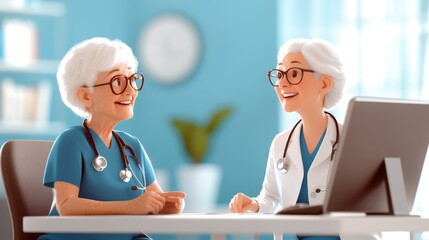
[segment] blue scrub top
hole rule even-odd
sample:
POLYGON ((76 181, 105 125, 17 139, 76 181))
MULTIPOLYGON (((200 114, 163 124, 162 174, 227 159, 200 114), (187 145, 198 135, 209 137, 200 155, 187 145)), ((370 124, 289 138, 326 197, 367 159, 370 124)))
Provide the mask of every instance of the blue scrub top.
MULTIPOLYGON (((326 130, 322 135, 314 151, 310 154, 306 144, 303 132, 303 128, 301 128, 300 137, 300 147, 303 164, 304 170, 304 176, 300 192, 298 198, 297 203, 304 203, 309 204, 308 193, 308 185, 307 178, 308 172, 312 163, 313 163, 314 159, 317 154, 325 136, 326 130)), ((297 236, 298 240, 339 240, 340 238, 336 236, 297 236)))
POLYGON ((304 175, 303 180, 298 198, 297 203, 302 203, 309 204, 308 193, 308 185, 307 178, 308 172, 313 161, 323 141, 324 137, 326 133, 326 129, 324 132, 319 140, 319 141, 316 147, 311 154, 310 154, 306 144, 303 132, 303 128, 301 128, 300 135, 300 145, 301 155, 303 163, 304 175))
MULTIPOLYGON (((140 190, 135 191, 130 188, 133 186, 141 186, 133 176, 128 183, 123 182, 119 176, 119 172, 124 169, 124 165, 118 143, 113 136, 110 148, 108 148, 97 134, 90 129, 91 134, 100 155, 106 158, 108 165, 103 171, 99 172, 94 169, 92 162, 96 155, 86 137, 84 130, 82 126, 75 126, 62 132, 55 141, 48 158, 43 183, 47 187, 54 188, 54 181, 63 181, 74 185, 79 188, 79 197, 100 201, 112 201, 131 200, 144 193, 140 190)), ((143 172, 139 169, 133 157, 128 157, 129 164, 139 181, 147 186, 151 185, 155 180, 154 171, 150 160, 145 150, 137 138, 121 131, 116 131, 126 144, 130 146, 135 152, 137 157, 141 164, 143 172)), ((39 239, 116 239, 120 240, 131 239, 136 236, 131 234, 48 234, 40 237, 39 239)), ((48 216, 59 216, 58 211, 54 205, 48 216)), ((131 152, 126 149, 126 155, 131 156, 131 152)))

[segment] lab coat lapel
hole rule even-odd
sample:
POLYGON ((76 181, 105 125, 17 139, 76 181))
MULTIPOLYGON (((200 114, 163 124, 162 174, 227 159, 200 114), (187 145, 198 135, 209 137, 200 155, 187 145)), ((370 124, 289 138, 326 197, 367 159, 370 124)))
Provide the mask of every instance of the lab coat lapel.
POLYGON ((303 169, 303 166, 301 153, 300 146, 300 134, 302 126, 302 121, 296 128, 293 133, 293 135, 290 140, 290 144, 288 150, 287 155, 291 161, 291 163, 295 165, 302 173, 303 169))
POLYGON ((328 125, 325 136, 319 149, 316 155, 313 163, 311 167, 311 168, 315 167, 326 160, 330 161, 330 156, 332 151, 332 147, 335 142, 336 138, 336 128, 334 120, 330 117, 328 117, 328 125))

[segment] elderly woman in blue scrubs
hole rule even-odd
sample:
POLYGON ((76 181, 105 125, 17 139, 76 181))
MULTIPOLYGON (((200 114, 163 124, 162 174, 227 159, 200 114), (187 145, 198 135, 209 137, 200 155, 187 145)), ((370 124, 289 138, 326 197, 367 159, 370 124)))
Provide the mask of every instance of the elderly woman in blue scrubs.
MULTIPOLYGON (((136 71, 138 63, 131 49, 124 42, 102 38, 91 38, 80 43, 71 48, 60 63, 57 76, 60 91, 63 102, 72 110, 84 119, 82 125, 74 126, 62 132, 55 141, 47 162, 43 184, 53 189, 54 198, 50 216, 132 214, 136 215, 153 214, 169 214, 180 213, 184 206, 185 192, 163 192, 156 180, 151 162, 141 142, 135 137, 125 132, 114 130, 118 123, 132 118, 135 101, 144 83, 144 75, 136 71)), ((48 233, 38 239, 151 239, 144 234, 60 234, 48 233)))
MULTIPOLYGON (((297 204, 310 205, 322 205, 325 196, 325 192, 333 157, 342 126, 338 124, 334 116, 324 110, 334 107, 341 98, 345 84, 345 77, 341 61, 336 48, 332 43, 321 39, 293 39, 283 44, 278 53, 276 68, 268 71, 268 80, 272 85, 282 107, 285 112, 295 112, 299 114, 301 119, 293 128, 276 135, 270 147, 265 176, 261 192, 257 197, 252 198, 242 193, 236 194, 231 200, 229 206, 231 212, 242 213, 247 211, 254 212, 272 213, 284 208, 293 206, 297 204)), ((298 236, 298 240, 323 239, 341 239, 337 236, 326 237, 298 236)), ((371 236, 341 236, 342 239, 375 239, 371 236)), ((275 236, 276 240, 283 236, 275 236)))

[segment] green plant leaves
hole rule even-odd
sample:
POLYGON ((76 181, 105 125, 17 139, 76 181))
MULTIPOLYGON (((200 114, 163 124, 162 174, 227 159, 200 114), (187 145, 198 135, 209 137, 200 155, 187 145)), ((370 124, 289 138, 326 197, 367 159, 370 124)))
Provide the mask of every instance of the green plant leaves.
POLYGON ((218 126, 227 116, 231 114, 232 110, 232 108, 228 107, 224 108, 223 108, 216 112, 212 117, 207 126, 207 131, 211 133, 215 130, 218 126))
POLYGON ((182 139, 182 142, 187 153, 191 159, 193 163, 201 163, 203 160, 209 148, 210 140, 211 135, 213 134, 220 124, 220 123, 224 121, 226 117, 232 113, 232 108, 226 107, 219 110, 212 116, 207 125, 195 123, 191 121, 173 118, 171 122, 176 129, 179 133, 182 139))

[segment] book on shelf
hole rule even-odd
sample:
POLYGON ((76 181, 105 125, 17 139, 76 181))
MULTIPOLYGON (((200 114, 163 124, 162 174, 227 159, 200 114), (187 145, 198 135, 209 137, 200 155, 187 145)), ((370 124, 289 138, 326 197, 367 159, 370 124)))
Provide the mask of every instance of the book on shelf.
POLYGON ((25 20, 13 18, 10 18, 3 20, 3 45, 4 57, 5 63, 15 66, 24 66, 29 65, 35 62, 38 56, 38 37, 37 28, 34 22, 30 20, 25 20))
POLYGON ((1 102, 1 122, 6 125, 32 124, 39 126, 44 126, 48 124, 49 118, 52 87, 48 81, 41 81, 36 85, 17 84, 12 79, 6 79, 1 82, 0 86, 1 102))

